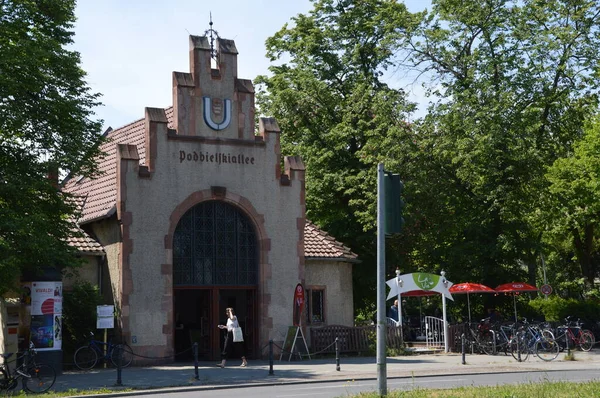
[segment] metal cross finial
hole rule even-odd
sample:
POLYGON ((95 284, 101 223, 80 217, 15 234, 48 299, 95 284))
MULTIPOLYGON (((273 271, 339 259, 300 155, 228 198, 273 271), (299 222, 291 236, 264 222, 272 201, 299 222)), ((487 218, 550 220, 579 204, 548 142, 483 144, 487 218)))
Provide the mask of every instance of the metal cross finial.
POLYGON ((217 31, 213 29, 212 12, 210 12, 209 29, 204 32, 204 36, 210 36, 211 53, 211 57, 216 60, 216 52, 214 46, 215 37, 220 38, 217 31))

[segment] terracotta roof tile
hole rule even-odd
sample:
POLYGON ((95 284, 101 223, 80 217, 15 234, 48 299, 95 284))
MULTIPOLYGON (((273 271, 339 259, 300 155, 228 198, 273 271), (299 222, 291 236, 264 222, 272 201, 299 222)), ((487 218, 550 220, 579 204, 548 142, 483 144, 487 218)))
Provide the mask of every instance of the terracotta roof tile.
POLYGON ((304 246, 305 258, 333 259, 348 260, 355 262, 357 262, 357 255, 348 248, 336 240, 317 226, 309 221, 307 221, 304 230, 304 246))
MULTIPOLYGON (((112 131, 107 136, 107 141, 100 147, 105 156, 99 159, 99 175, 93 179, 88 178, 72 177, 64 184, 64 190, 82 197, 87 198, 78 223, 83 224, 110 215, 116 203, 116 153, 117 144, 131 144, 136 145, 140 159, 140 165, 145 163, 145 120, 141 119, 132 123, 112 131)), ((173 107, 165 108, 169 126, 173 123, 173 107)))
MULTIPOLYGON (((72 229, 75 233, 73 234, 79 236, 72 236, 67 239, 68 244, 73 247, 77 248, 79 252, 83 254, 94 255, 103 255, 105 252, 103 247, 93 238, 83 230, 78 225, 74 219, 73 222, 74 225, 72 229)), ((77 196, 73 198, 76 203, 80 213, 85 203, 85 199, 77 196)))

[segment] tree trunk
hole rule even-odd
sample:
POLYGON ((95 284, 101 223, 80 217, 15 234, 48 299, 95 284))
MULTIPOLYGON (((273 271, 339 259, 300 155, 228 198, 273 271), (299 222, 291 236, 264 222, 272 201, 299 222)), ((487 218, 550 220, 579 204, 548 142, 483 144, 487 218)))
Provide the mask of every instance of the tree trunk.
POLYGON ((583 240, 578 229, 572 229, 572 232, 574 240, 574 244, 579 264, 581 268, 581 272, 586 281, 586 285, 589 287, 593 286, 596 272, 596 268, 592 262, 593 238, 594 226, 588 223, 584 228, 583 240))

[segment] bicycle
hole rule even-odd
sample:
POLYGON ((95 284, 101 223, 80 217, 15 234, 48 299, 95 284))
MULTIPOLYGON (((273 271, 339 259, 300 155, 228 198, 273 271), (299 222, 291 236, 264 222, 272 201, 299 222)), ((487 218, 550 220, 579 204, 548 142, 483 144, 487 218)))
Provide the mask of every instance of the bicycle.
POLYGON ((510 341, 511 355, 517 360, 526 361, 532 352, 541 359, 545 361, 552 361, 558 356, 559 350, 559 344, 555 341, 553 333, 550 330, 541 328, 537 325, 529 325, 525 319, 524 324, 510 341))
POLYGON ((509 349, 510 341, 515 332, 514 333, 515 325, 511 324, 504 325, 500 324, 492 325, 491 331, 495 332, 494 333, 495 339, 495 348, 494 353, 496 354, 499 352, 504 352, 505 355, 509 355, 509 349))
POLYGON ((90 370, 97 364, 99 357, 105 361, 110 360, 114 366, 118 366, 118 351, 117 346, 121 346, 121 367, 126 367, 130 365, 133 359, 133 352, 130 346, 125 343, 119 345, 111 343, 110 341, 106 343, 102 341, 94 339, 94 334, 90 331, 90 342, 86 345, 82 346, 75 351, 74 356, 74 362, 77 367, 82 370, 90 370), (106 355, 104 350, 106 347, 106 355))
POLYGON ((21 356, 16 359, 23 359, 23 362, 14 371, 14 375, 10 369, 8 360, 14 353, 1 354, 4 363, 0 367, 0 390, 8 391, 16 388, 20 378, 22 381, 22 386, 24 390, 33 393, 42 393, 47 391, 54 385, 56 378, 56 372, 52 366, 35 362, 35 357, 36 353, 35 346, 30 342, 29 349, 21 356))
POLYGON ((494 351, 494 333, 491 329, 489 318, 486 318, 481 320, 477 325, 476 330, 472 326, 474 325, 470 323, 469 328, 471 338, 469 342, 472 347, 476 347, 479 351, 484 353, 488 355, 493 355, 494 351))
POLYGON ((567 337, 569 340, 569 345, 574 348, 577 347, 584 351, 590 351, 595 343, 595 336, 588 330, 582 329, 580 319, 575 322, 570 321, 570 315, 565 320, 565 324, 557 327, 556 331, 558 335, 556 339, 562 352, 566 348, 567 342, 567 337))

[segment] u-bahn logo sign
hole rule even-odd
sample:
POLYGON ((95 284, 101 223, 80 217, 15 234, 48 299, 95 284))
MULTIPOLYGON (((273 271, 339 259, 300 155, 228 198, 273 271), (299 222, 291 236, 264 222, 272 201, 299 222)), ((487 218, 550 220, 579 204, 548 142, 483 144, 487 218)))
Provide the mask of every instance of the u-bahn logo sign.
POLYGON ((231 115, 232 109, 231 100, 227 99, 222 100, 220 99, 208 97, 203 97, 203 117, 206 124, 212 129, 216 131, 222 130, 228 127, 231 121, 231 115), (219 123, 213 121, 211 113, 216 116, 220 116, 222 121, 219 123))

